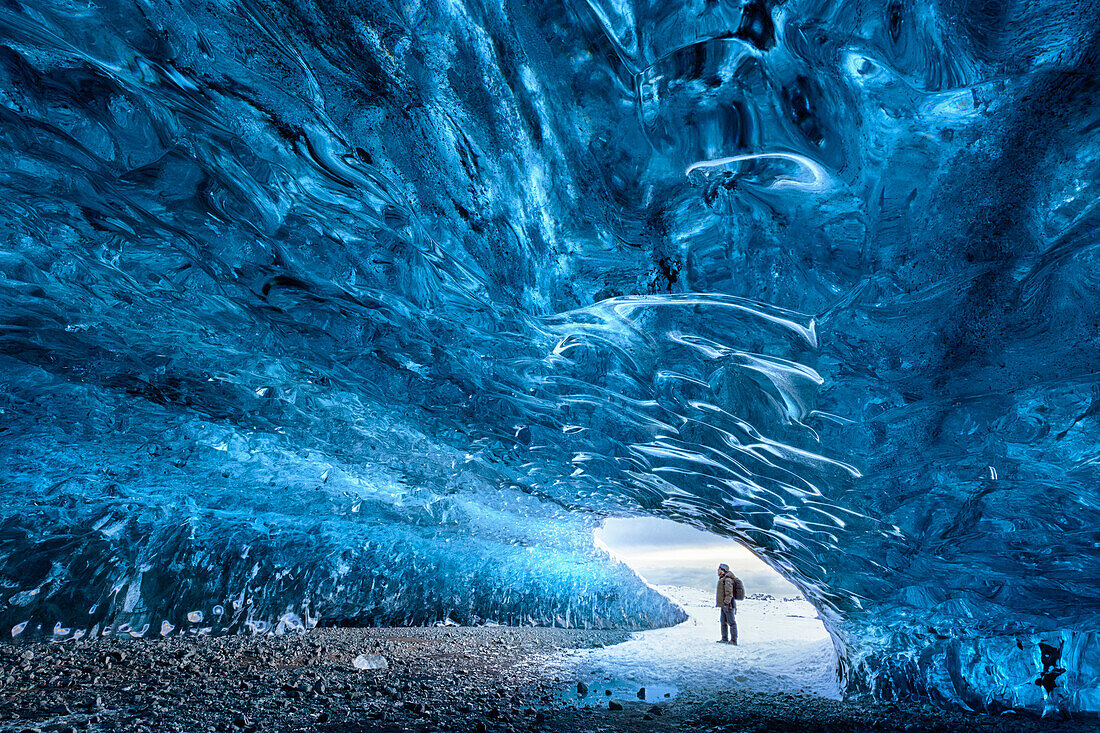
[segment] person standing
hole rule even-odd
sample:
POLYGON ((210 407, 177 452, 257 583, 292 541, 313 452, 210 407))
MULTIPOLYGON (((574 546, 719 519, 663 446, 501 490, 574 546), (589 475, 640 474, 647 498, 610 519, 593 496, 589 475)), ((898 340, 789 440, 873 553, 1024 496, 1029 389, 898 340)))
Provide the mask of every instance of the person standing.
POLYGON ((737 629, 735 617, 736 602, 735 598, 737 579, 730 571, 727 564, 723 563, 718 566, 718 580, 716 592, 716 607, 720 608, 721 639, 717 643, 737 644, 737 629))

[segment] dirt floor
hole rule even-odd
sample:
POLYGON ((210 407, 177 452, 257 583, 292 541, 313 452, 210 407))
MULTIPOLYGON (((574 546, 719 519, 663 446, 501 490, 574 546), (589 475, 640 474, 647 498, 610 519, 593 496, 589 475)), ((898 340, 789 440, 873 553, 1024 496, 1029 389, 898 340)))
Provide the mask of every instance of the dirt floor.
POLYGON ((845 703, 808 695, 739 693, 701 700, 685 690, 674 697, 625 701, 607 701, 598 679, 581 680, 588 688, 581 696, 561 651, 618 643, 628 636, 622 632, 502 628, 327 629, 280 637, 210 637, 157 640, 99 640, 60 644, 28 643, 0 645, 0 731, 307 731, 321 733, 467 731, 473 732, 684 731, 773 732, 777 733, 871 731, 1056 731, 1061 732, 1100 731, 1098 720, 1043 720, 1027 716, 979 716, 922 707, 845 703), (382 669, 356 669, 381 663, 382 669))

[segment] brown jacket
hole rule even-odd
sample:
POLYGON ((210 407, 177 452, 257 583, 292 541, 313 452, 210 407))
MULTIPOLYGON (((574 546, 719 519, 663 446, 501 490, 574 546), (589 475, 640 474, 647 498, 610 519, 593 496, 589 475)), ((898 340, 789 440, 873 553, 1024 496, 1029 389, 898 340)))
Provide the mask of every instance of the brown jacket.
POLYGON ((716 607, 735 607, 734 592, 734 576, 730 573, 725 573, 719 578, 716 591, 716 607))

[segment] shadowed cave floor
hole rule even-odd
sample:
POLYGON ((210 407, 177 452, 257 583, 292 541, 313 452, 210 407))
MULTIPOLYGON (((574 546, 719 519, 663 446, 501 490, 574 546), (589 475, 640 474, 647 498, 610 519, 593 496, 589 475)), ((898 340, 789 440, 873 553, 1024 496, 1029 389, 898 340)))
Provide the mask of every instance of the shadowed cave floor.
POLYGON ((625 702, 622 710, 610 710, 606 703, 574 708, 576 682, 561 651, 617 643, 628 638, 625 632, 500 627, 458 628, 321 629, 304 634, 276 637, 211 637, 158 640, 100 640, 61 644, 25 643, 0 645, 0 731, 315 731, 319 733, 466 731, 616 731, 844 732, 849 731, 1100 731, 1093 720, 1063 721, 962 714, 927 707, 846 703, 805 695, 736 692, 717 700, 694 698, 688 690, 671 699, 625 702), (358 671, 351 664, 359 654, 383 655, 389 669, 358 671))

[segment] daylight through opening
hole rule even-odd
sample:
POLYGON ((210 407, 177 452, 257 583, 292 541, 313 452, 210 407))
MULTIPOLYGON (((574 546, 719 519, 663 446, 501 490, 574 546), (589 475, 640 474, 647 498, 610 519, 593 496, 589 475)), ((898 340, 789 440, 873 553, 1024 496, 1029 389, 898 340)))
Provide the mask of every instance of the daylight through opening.
POLYGON ((749 691, 781 691, 839 698, 836 653, 831 639, 815 609, 792 584, 738 542, 660 518, 611 518, 595 531, 596 543, 685 610, 689 618, 678 626, 637 632, 629 642, 591 652, 584 658, 582 672, 607 686, 610 694, 628 694, 640 687, 674 695, 686 692, 708 694, 733 689, 749 691), (724 562, 744 584, 745 600, 736 601, 737 646, 720 644, 720 611, 716 606, 717 566, 724 562))

